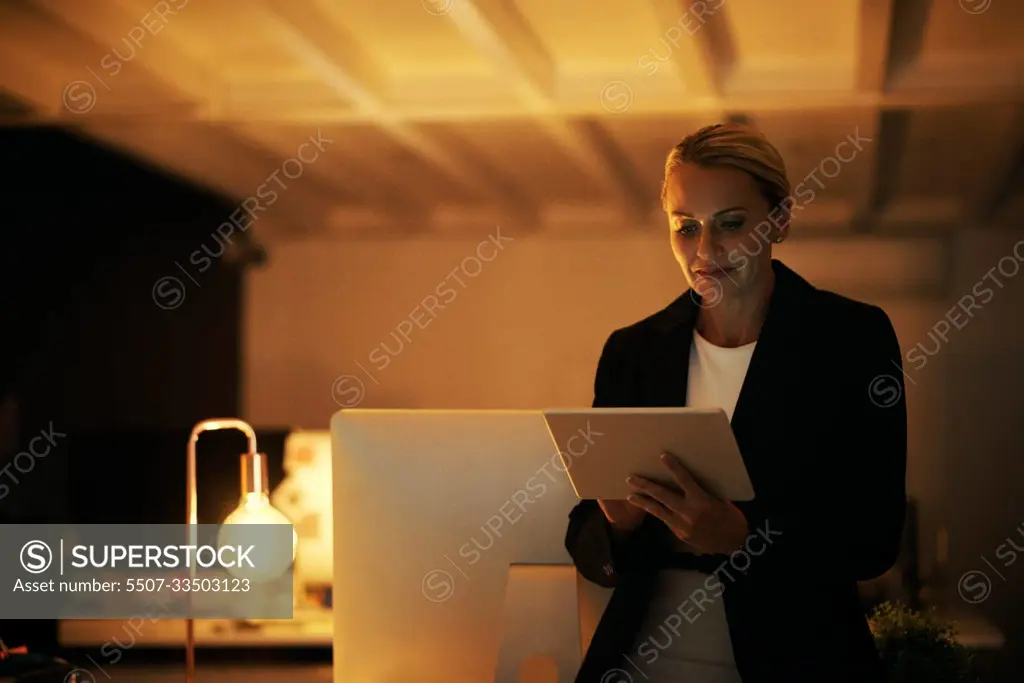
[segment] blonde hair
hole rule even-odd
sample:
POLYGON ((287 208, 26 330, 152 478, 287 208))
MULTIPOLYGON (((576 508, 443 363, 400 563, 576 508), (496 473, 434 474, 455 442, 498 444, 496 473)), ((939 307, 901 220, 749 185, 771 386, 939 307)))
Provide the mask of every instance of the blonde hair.
POLYGON ((707 126, 686 137, 672 149, 667 158, 665 168, 665 179, 662 185, 661 198, 663 203, 666 195, 666 183, 673 169, 684 164, 711 167, 732 167, 748 173, 754 180, 772 209, 777 206, 788 209, 787 201, 792 191, 784 161, 776 148, 758 131, 749 125, 738 123, 727 123, 707 126))

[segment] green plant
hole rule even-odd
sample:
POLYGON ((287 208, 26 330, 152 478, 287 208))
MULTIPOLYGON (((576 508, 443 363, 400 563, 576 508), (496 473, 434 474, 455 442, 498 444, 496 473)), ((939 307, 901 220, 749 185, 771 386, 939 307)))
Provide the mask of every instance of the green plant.
POLYGON ((914 611, 898 603, 885 602, 874 608, 868 621, 886 671, 886 683, 977 683, 978 679, 973 671, 972 652, 955 640, 956 632, 952 625, 930 614, 914 611))

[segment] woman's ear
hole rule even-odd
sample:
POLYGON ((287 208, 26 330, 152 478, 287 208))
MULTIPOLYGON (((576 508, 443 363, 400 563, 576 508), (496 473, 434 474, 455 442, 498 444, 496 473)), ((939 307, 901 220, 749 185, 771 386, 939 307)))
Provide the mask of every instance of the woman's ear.
POLYGON ((791 217, 791 202, 785 200, 779 204, 779 214, 777 219, 772 221, 775 228, 773 235, 773 242, 780 243, 788 237, 791 217))

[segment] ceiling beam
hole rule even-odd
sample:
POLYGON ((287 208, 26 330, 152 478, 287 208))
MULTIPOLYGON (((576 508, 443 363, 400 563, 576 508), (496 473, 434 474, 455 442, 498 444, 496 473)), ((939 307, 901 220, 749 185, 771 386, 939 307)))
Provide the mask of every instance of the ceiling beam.
POLYGON ((33 111, 27 114, 6 117, 0 123, 5 126, 28 126, 49 125, 60 116, 59 97, 53 97, 54 92, 60 93, 60 86, 50 69, 21 50, 9 48, 0 40, 0 61, 4 65, 0 72, 0 90, 10 97, 24 104, 33 111))
MULTIPOLYGON (((902 81, 911 75, 922 54, 926 30, 928 29, 932 4, 932 0, 901 0, 892 3, 888 25, 889 35, 887 65, 884 84, 886 88, 899 87, 902 81)), ((880 22, 885 8, 872 6, 862 8, 862 21, 873 18, 880 22)), ((879 38, 871 34, 869 28, 868 39, 879 38)), ((875 47, 872 43, 867 47, 875 47)))
MULTIPOLYGON (((313 136, 304 137, 296 126, 281 127, 262 124, 235 124, 232 129, 249 140, 253 141, 284 159, 296 156, 299 146, 309 151, 312 139, 319 138, 331 141, 324 144, 327 153, 308 167, 315 180, 313 186, 344 203, 331 209, 330 216, 342 215, 347 211, 353 212, 366 211, 381 215, 393 223, 409 225, 412 218, 420 218, 429 211, 429 201, 417 193, 415 183, 405 184, 395 178, 393 166, 389 172, 366 170, 369 164, 362 163, 358 169, 351 163, 351 152, 347 149, 335 151, 330 148, 336 141, 337 134, 333 132, 325 133, 319 127, 313 136)), ((324 228, 331 228, 337 221, 332 220, 324 228)))
MULTIPOLYGON (((862 110, 898 111, 928 109, 959 108, 977 105, 1015 104, 1021 101, 1020 91, 999 87, 967 88, 919 89, 911 92, 863 93, 847 92, 784 91, 727 96, 713 100, 705 98, 653 97, 637 98, 626 111, 614 115, 617 119, 665 117, 722 119, 723 112, 736 111, 758 116, 766 114, 862 110)), ((355 109, 347 104, 325 105, 323 101, 311 102, 292 101, 276 107, 264 104, 257 108, 234 109, 225 104, 202 107, 176 107, 162 111, 151 108, 143 113, 130 107, 97 109, 84 114, 71 114, 51 106, 47 121, 72 125, 83 120, 104 119, 115 121, 142 115, 155 121, 192 122, 307 124, 380 124, 384 115, 366 110, 355 109)), ((451 106, 440 98, 438 102, 396 105, 386 110, 386 122, 388 126, 441 123, 505 121, 537 116, 534 112, 521 106, 511 108, 507 102, 475 101, 451 106)), ((603 118, 609 115, 596 93, 590 98, 554 103, 551 116, 558 118, 603 118)), ((60 90, 59 86, 47 100, 59 105, 60 90)))
MULTIPOLYGON (((143 115, 156 112, 183 120, 193 119, 198 110, 197 103, 182 95, 181 90, 171 85, 177 79, 160 81, 133 63, 141 48, 126 35, 110 35, 126 23, 115 7, 102 4, 87 7, 76 3, 59 3, 52 0, 36 0, 32 3, 0 3, 0 23, 7 31, 3 42, 11 41, 30 55, 46 54, 41 60, 60 84, 50 95, 58 119, 65 118, 70 121, 83 114, 115 113, 119 115, 143 115)), ((153 49, 158 50, 159 43, 154 43, 153 49)))
MULTIPOLYGON (((852 201, 853 213, 852 228, 855 233, 863 234, 875 231, 879 223, 881 206, 884 201, 880 190, 881 184, 891 181, 891 173, 887 165, 894 160, 879 149, 884 145, 893 145, 892 136, 906 136, 906 126, 884 126, 891 119, 880 109, 867 112, 865 128, 858 132, 874 141, 865 147, 858 163, 863 165, 863 182, 855 189, 852 201)), ((886 90, 890 72, 891 47, 893 38, 894 0, 860 0, 855 87, 858 92, 881 96, 886 90)))
POLYGON ((883 111, 873 118, 873 132, 874 143, 865 147, 866 161, 870 163, 866 183, 859 188, 854 199, 854 231, 860 233, 877 232, 897 198, 897 192, 910 136, 911 117, 907 111, 883 111))
MULTIPOLYGON (((96 45, 102 55, 95 63, 82 65, 103 73, 104 83, 112 89, 125 90, 127 95, 132 94, 132 85, 151 81, 158 85, 160 91, 199 105, 221 89, 211 70, 202 68, 178 49, 174 42, 173 14, 142 16, 111 0, 89 3, 70 3, 63 0, 31 0, 34 4, 43 9, 52 21, 62 23, 96 45)), ((143 99, 153 94, 143 91, 138 93, 143 99)))
POLYGON ((68 112, 62 97, 68 83, 65 78, 68 71, 62 55, 53 50, 43 50, 39 49, 54 32, 51 23, 37 9, 10 3, 0 3, 0 25, 3 29, 3 36, 0 40, 0 60, 5 65, 0 71, 0 88, 33 108, 35 115, 48 122, 55 120, 68 112))
POLYGON ((328 206, 322 198, 286 175, 280 164, 276 165, 264 154, 259 153, 207 126, 191 124, 151 126, 133 126, 110 123, 80 128, 88 136, 150 162, 191 182, 198 183, 224 195, 238 205, 239 209, 257 216, 258 230, 270 229, 276 233, 293 235, 321 231, 328 206))
POLYGON ((728 79, 736 60, 736 50, 728 15, 728 0, 710 0, 706 2, 694 2, 690 0, 648 0, 660 27, 664 29, 661 38, 672 44, 670 55, 677 72, 683 81, 688 97, 705 98, 712 102, 725 92, 728 79))
POLYGON ((637 190, 640 185, 637 175, 625 155, 618 152, 607 135, 595 135, 594 129, 568 120, 559 113, 555 104, 557 73, 552 59, 536 34, 514 4, 500 0, 459 0, 445 15, 462 35, 510 79, 511 86, 519 93, 525 109, 524 115, 534 121, 549 138, 587 175, 605 191, 610 192, 619 199, 630 220, 644 222, 655 207, 654 202, 637 190))
POLYGON ((468 0, 464 2, 454 2, 445 16, 453 23, 460 34, 504 73, 513 76, 512 87, 519 90, 528 103, 543 111, 555 96, 557 77, 554 64, 541 41, 514 3, 501 0, 468 0))
POLYGON ((880 182, 888 178, 886 165, 891 159, 879 148, 887 142, 882 138, 901 133, 890 128, 883 129, 885 115, 882 111, 866 112, 862 125, 858 126, 857 132, 858 136, 870 139, 872 143, 864 145, 855 162, 861 170, 862 182, 855 188, 851 203, 853 213, 852 228, 855 233, 867 233, 873 231, 878 218, 880 199, 880 182))
MULTIPOLYGON (((132 44, 143 40, 131 32, 138 27, 139 19, 119 3, 104 2, 91 4, 67 3, 56 0, 33 0, 56 22, 64 24, 106 52, 95 68, 107 71, 104 84, 130 95, 137 91, 141 100, 158 93, 158 101, 185 101, 197 108, 223 91, 223 86, 212 73, 187 55, 173 40, 173 32, 160 23, 150 25, 143 48, 132 44), (117 53, 108 47, 117 45, 117 53)), ((94 135, 100 130, 106 142, 114 141, 129 151, 156 154, 158 164, 199 182, 237 201, 246 201, 266 179, 251 173, 261 168, 268 173, 277 170, 284 173, 279 165, 296 154, 297 144, 284 147, 242 135, 235 129, 219 124, 190 123, 188 127, 224 153, 197 165, 190 159, 177 159, 182 154, 196 154, 187 138, 170 147, 160 143, 166 136, 151 136, 145 129, 146 117, 136 114, 127 128, 108 127, 100 123, 82 128, 84 133, 94 135)), ((292 180, 277 213, 278 221, 293 224, 290 229, 313 230, 319 229, 335 189, 309 181, 322 176, 324 163, 302 165, 303 175, 310 168, 310 178, 292 180)), ((167 22, 173 21, 173 16, 162 17, 167 22)))
POLYGON ((890 51, 894 10, 893 5, 895 0, 861 0, 859 11, 859 39, 856 78, 856 87, 860 92, 879 93, 885 92, 889 74, 890 51))
POLYGON ((999 213, 1005 203, 1017 189, 1024 164, 1024 105, 1019 105, 999 114, 1002 124, 1001 129, 996 137, 998 144, 994 146, 991 164, 991 173, 986 182, 981 185, 977 194, 969 199, 967 209, 970 213, 969 219, 985 224, 991 223, 999 213))
MULTIPOLYGON (((133 58, 154 75, 165 88, 175 90, 198 104, 217 100, 226 89, 225 84, 204 66, 185 53, 181 46, 173 41, 173 32, 155 37, 133 58)), ((296 135, 277 135, 279 126, 270 127, 257 124, 228 124, 212 122, 211 133, 220 135, 226 140, 236 140, 243 146, 253 146, 280 162, 286 161, 296 156, 301 146, 304 153, 309 150, 309 139, 319 137, 319 127, 312 124, 292 127, 296 135)), ((335 202, 348 200, 345 190, 348 183, 335 171, 337 159, 332 159, 328 147, 327 152, 314 163, 303 163, 302 170, 302 207, 318 216, 324 215, 335 202)), ((117 23, 107 16, 117 13, 116 7, 103 3, 104 12, 95 12, 92 6, 77 6, 71 11, 62 11, 61 15, 75 26, 95 39, 105 42, 112 39, 103 29, 117 23)), ((63 10, 64 4, 54 0, 39 0, 63 10)), ((122 12, 121 22, 131 18, 122 12)))
MULTIPOLYGON (((114 93, 87 83, 89 61, 98 66, 105 51, 102 41, 81 33, 61 17, 55 17, 35 7, 0 4, 0 22, 10 33, 0 43, 0 55, 6 68, 0 71, 0 87, 38 110, 41 118, 76 132, 98 144, 110 147, 239 202, 249 199, 268 177, 258 169, 267 161, 228 144, 212 133, 209 124, 190 122, 180 115, 178 123, 150 120, 136 112, 130 120, 76 114, 68 107, 85 101, 92 112, 103 107, 93 107, 97 100, 114 93), (60 39, 63 47, 73 45, 80 57, 52 50, 49 41, 60 39), (68 99, 69 85, 80 84, 74 98, 68 99), (9 38, 23 36, 24 40, 9 38)), ((260 230, 305 227, 316 221, 308 207, 314 207, 313 198, 296 187, 277 209, 260 222, 260 230)), ((123 108, 131 99, 130 90, 140 84, 140 73, 121 78, 117 101, 123 108)), ((148 92, 161 92, 159 84, 154 84, 148 92)))
POLYGON ((312 3, 299 3, 292 0, 268 0, 267 17, 273 23, 280 41, 345 102, 353 104, 364 120, 378 126, 400 145, 441 169, 467 189, 497 201, 517 212, 534 212, 527 201, 508 183, 495 184, 484 179, 489 174, 478 164, 456 155, 395 114, 385 99, 386 81, 366 52, 359 47, 357 40, 312 3))

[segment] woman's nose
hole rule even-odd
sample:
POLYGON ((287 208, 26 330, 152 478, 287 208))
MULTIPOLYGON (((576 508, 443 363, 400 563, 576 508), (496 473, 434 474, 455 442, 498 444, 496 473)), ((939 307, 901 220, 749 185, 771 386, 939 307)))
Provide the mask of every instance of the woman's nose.
POLYGON ((708 226, 702 225, 698 238, 697 251, 697 255, 702 261, 709 262, 714 262, 717 251, 716 237, 713 230, 708 226))

